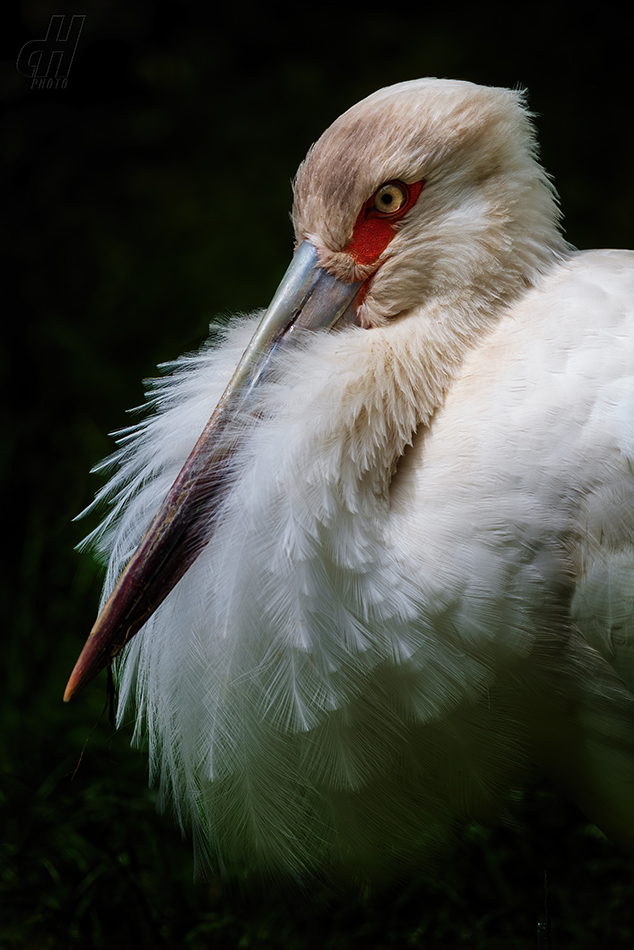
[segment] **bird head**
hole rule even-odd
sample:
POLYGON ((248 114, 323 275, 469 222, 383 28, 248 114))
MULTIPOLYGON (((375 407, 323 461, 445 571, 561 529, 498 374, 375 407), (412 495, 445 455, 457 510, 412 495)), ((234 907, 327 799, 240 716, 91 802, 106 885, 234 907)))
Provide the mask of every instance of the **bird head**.
POLYGON ((295 179, 293 220, 298 243, 307 239, 317 248, 322 265, 342 280, 365 282, 358 314, 360 325, 372 328, 432 301, 481 307, 509 300, 538 278, 564 248, 558 228, 559 214, 555 192, 536 158, 536 141, 522 93, 457 81, 421 79, 380 90, 351 108, 333 123, 310 150, 295 179))

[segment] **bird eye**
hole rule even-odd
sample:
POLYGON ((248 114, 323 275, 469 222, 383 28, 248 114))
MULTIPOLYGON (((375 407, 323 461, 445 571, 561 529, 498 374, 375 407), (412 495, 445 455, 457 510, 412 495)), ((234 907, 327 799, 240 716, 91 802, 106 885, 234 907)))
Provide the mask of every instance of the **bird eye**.
POLYGON ((374 208, 381 213, 387 215, 392 215, 401 210, 408 200, 408 193, 406 187, 398 182, 389 182, 378 189, 374 197, 374 208))

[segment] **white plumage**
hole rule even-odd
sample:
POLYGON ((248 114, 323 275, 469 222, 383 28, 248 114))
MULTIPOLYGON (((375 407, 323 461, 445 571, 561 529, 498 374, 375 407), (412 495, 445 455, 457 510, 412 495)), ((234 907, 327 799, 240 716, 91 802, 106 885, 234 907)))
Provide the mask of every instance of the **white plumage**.
MULTIPOLYGON (((573 252, 560 238, 554 192, 535 158, 532 130, 518 94, 440 80, 423 80, 380 91, 342 116, 312 149, 296 181, 294 218, 298 240, 311 240, 323 265, 344 280, 365 281, 358 325, 329 333, 298 333, 295 345, 275 350, 264 380, 240 403, 216 438, 229 456, 219 510, 198 529, 206 542, 194 563, 126 649, 119 667, 121 722, 136 708, 136 737, 149 736, 151 778, 194 831, 199 856, 214 866, 263 865, 296 873, 341 863, 383 872, 417 860, 464 816, 486 816, 500 808, 505 794, 533 764, 553 776, 607 833, 631 848, 634 840, 634 254, 618 251, 573 252), (377 255, 373 236, 358 238, 377 188, 393 181, 422 189, 377 255)), ((156 412, 122 439, 117 470, 104 493, 114 504, 97 539, 110 557, 105 602, 225 389, 256 324, 248 318, 195 356, 182 358, 152 392, 156 412)))

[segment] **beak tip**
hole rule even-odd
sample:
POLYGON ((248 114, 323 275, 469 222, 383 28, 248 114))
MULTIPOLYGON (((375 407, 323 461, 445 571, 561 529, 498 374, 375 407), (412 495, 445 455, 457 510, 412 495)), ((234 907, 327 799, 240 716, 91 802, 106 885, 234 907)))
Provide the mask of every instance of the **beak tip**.
POLYGON ((78 672, 76 668, 71 675, 66 686, 63 698, 63 703, 68 703, 78 691, 80 687, 78 672))
POLYGON ((91 664, 86 662, 86 648, 84 648, 70 676, 66 686, 63 698, 64 703, 67 703, 91 681, 100 670, 100 666, 95 668, 91 664))

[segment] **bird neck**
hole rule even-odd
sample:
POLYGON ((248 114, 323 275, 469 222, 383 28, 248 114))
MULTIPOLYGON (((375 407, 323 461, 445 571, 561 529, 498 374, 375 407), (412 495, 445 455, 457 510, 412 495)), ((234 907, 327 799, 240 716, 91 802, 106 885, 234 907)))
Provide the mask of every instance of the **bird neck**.
POLYGON ((265 414, 277 418, 273 425, 280 433, 277 443, 280 458, 285 457, 287 466, 305 486, 315 504, 314 515, 321 521, 319 495, 326 499, 328 509, 336 502, 352 513, 361 512, 367 500, 373 511, 379 498, 388 504, 390 481, 400 457, 421 426, 426 426, 442 403, 466 354, 498 320, 483 308, 461 313, 437 303, 404 313, 388 325, 366 330, 349 330, 342 333, 313 337, 304 353, 287 362, 279 379, 276 396, 269 392, 265 414), (301 392, 302 406, 297 404, 301 392))
POLYGON ((340 410, 331 416, 336 431, 331 434, 347 449, 347 460, 342 458, 341 473, 350 483, 377 492, 388 493, 391 478, 399 459, 418 430, 429 425, 435 413, 441 406, 468 352, 477 345, 499 321, 503 308, 492 311, 490 307, 459 308, 437 301, 432 305, 424 306, 401 316, 389 325, 368 330, 350 338, 350 373, 340 376, 335 396, 340 410))

